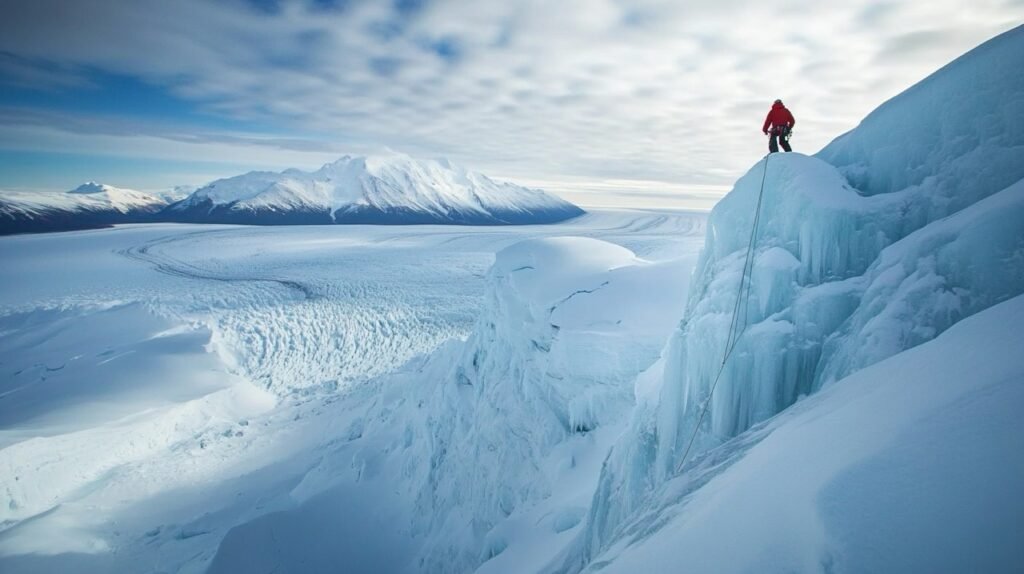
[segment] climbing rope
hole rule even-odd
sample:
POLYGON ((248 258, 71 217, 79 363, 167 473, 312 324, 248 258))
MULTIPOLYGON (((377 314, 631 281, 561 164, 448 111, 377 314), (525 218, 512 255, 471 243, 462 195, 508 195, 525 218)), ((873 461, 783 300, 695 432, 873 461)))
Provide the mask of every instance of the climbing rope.
POLYGON ((761 212, 768 160, 772 154, 768 153, 764 159, 764 168, 752 227, 742 274, 730 325, 724 356, 707 398, 704 402, 698 419, 682 457, 676 469, 676 475, 681 471, 694 444, 695 440, 709 407, 720 378, 739 338, 747 326, 747 306, 749 301, 750 287, 750 277, 752 273, 754 249, 761 212), (740 318, 741 300, 743 304, 743 325, 739 328, 740 318))

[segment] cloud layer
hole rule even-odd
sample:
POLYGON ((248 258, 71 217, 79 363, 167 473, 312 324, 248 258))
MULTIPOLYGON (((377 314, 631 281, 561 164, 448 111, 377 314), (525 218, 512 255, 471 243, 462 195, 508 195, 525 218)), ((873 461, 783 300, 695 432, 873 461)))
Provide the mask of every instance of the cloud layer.
POLYGON ((97 73, 130 77, 195 107, 198 113, 231 121, 230 127, 180 121, 174 114, 144 120, 123 115, 115 105, 102 113, 70 112, 23 104, 0 109, 0 147, 10 150, 75 151, 85 146, 99 153, 232 161, 264 157, 270 164, 308 165, 345 151, 363 152, 388 147, 419 155, 446 155, 480 169, 508 177, 660 180, 692 184, 727 184, 765 151, 759 127, 770 102, 780 96, 798 117, 794 147, 811 153, 856 123, 868 111, 968 49, 1022 22, 1024 4, 1018 0, 975 0, 969 8, 962 0, 817 2, 728 0, 698 2, 649 0, 486 0, 304 1, 94 0, 89 2, 0 0, 0 83, 12 88, 73 93, 95 89, 97 73))

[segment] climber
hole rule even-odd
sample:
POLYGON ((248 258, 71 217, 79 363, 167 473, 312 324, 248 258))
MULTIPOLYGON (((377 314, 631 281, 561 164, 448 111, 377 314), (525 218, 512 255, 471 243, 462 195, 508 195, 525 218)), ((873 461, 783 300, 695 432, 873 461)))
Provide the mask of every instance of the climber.
POLYGON ((793 127, 795 124, 795 120, 791 112, 785 107, 780 99, 776 99, 773 104, 765 120, 763 127, 763 133, 768 136, 770 131, 769 150, 772 154, 778 151, 778 143, 781 143, 782 148, 787 152, 792 151, 788 141, 793 127))

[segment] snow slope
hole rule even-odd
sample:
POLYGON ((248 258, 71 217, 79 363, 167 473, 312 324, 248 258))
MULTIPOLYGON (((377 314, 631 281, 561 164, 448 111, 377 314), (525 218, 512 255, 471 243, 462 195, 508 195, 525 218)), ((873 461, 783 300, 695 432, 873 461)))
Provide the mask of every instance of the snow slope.
POLYGON ((567 202, 541 191, 498 182, 445 161, 418 160, 398 154, 374 157, 345 157, 312 173, 291 169, 280 173, 254 172, 214 182, 198 190, 189 197, 171 206, 164 215, 169 219, 196 222, 276 224, 281 223, 371 223, 397 224, 414 223, 505 224, 546 223, 564 220, 583 214, 582 210, 567 202))
MULTIPOLYGON (((693 470, 697 456, 681 460, 692 436, 695 440, 694 453, 717 459, 730 440, 844 377, 931 340, 963 319, 1024 292, 1024 169, 1019 159, 1024 148, 1024 77, 1015 72, 1024 56, 1024 26, 991 40, 887 103, 813 158, 795 154, 773 155, 755 165, 711 213, 708 235, 684 320, 664 351, 664 362, 650 375, 661 380, 638 406, 629 428, 607 460, 585 528, 559 567, 570 572, 597 564, 601 555, 630 537, 636 516, 667 481, 693 470), (762 180, 764 201, 749 280, 751 296, 738 302, 740 336, 727 341, 762 180), (710 393, 729 343, 735 344, 712 397, 710 393), (709 399, 706 418, 700 414, 709 399)), ((981 552, 979 539, 972 539, 973 551, 981 552)))
POLYGON ((138 191, 118 188, 93 182, 89 182, 65 193, 25 192, 0 192, 0 234, 34 231, 48 231, 97 227, 118 223, 126 223, 146 221, 169 204, 164 199, 138 191))

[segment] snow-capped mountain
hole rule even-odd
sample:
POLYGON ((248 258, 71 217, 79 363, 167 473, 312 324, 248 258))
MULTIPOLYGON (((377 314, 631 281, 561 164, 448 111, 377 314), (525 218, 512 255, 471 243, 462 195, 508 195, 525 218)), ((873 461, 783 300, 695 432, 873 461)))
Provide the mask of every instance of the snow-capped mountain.
POLYGON ((0 192, 0 234, 94 228, 119 223, 157 222, 230 223, 263 225, 355 223, 370 224, 431 224, 498 225, 554 223, 582 215, 583 209, 543 191, 497 181, 442 160, 419 160, 397 154, 377 157, 344 157, 313 172, 291 169, 280 172, 257 171, 217 181, 200 188, 181 186, 161 192, 149 193, 90 182, 68 192, 0 192))
POLYGON ((166 201, 154 195, 134 190, 120 188, 94 182, 88 182, 66 193, 78 199, 81 208, 93 211, 111 210, 125 214, 137 211, 153 213, 158 211, 167 205, 166 201))
POLYGON ((119 188, 94 182, 89 182, 65 193, 43 192, 0 192, 0 234, 26 232, 51 231, 100 227, 118 223, 127 223, 149 221, 168 205, 167 201, 150 194, 134 190, 119 188))
POLYGON ((153 195, 163 200, 168 204, 171 204, 182 200, 186 198, 197 190, 199 186, 189 185, 180 185, 170 188, 152 192, 153 195))
POLYGON ((168 220, 197 222, 267 224, 319 224, 342 223, 399 224, 524 224, 557 222, 579 215, 584 212, 572 204, 542 191, 496 181, 443 160, 420 160, 397 154, 377 157, 344 157, 313 172, 290 169, 279 173, 259 171, 216 181, 199 189, 189 197, 172 205, 162 216, 168 220))

